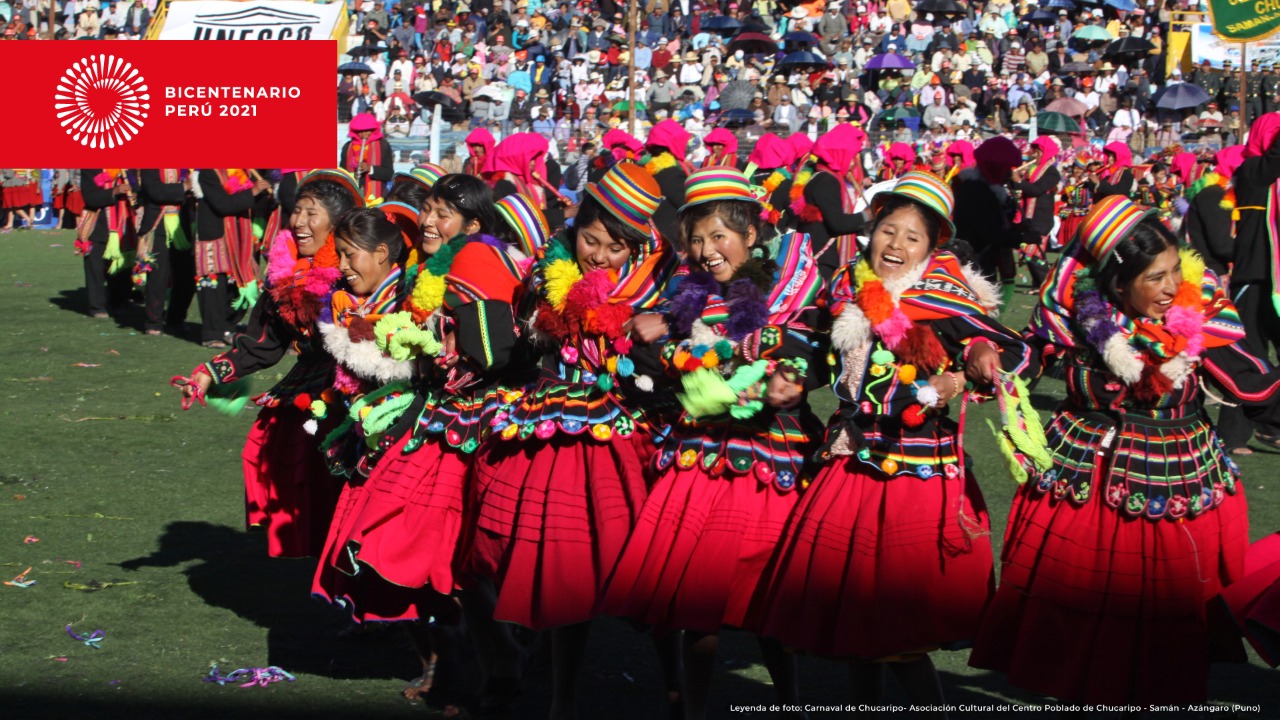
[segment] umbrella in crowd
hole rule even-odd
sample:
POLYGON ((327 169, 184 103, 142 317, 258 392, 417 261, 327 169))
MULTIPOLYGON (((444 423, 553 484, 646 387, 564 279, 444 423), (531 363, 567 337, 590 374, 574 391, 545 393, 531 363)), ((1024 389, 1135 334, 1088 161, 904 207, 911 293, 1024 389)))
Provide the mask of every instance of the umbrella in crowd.
POLYGON ((375 45, 363 45, 347 50, 347 55, 354 58, 377 55, 388 51, 387 46, 375 45))
POLYGON ((1038 9, 1021 17, 1020 20, 1024 23, 1049 25, 1058 23, 1058 16, 1053 12, 1043 9, 1038 9))
POLYGON ((787 44, 796 44, 806 46, 810 46, 818 43, 819 39, 813 33, 797 31, 787 33, 783 36, 782 41, 787 44))
POLYGON ((915 65, 910 58, 892 53, 877 55, 867 62, 865 68, 871 70, 900 69, 914 69, 915 65))
POLYGON ((507 90, 502 86, 490 84, 482 87, 475 91, 472 96, 473 98, 482 99, 486 98, 492 100, 496 99, 507 100, 507 90))
POLYGON ((339 65, 337 69, 339 73, 348 74, 371 73, 373 72, 372 68, 367 64, 360 62, 349 62, 339 65))
POLYGON ((904 105, 892 108, 884 113, 884 119, 891 121, 904 120, 908 118, 920 118, 920 112, 913 107, 904 105))
POLYGON ((1098 42, 1098 43, 1110 41, 1112 37, 1106 29, 1097 25, 1087 25, 1078 29, 1072 34, 1072 38, 1091 43, 1098 42))
POLYGON ((739 108, 725 111, 719 118, 719 124, 728 127, 749 125, 756 122, 755 112, 751 110, 739 108))
POLYGON ((1197 107, 1210 101, 1210 97, 1206 91, 1197 85, 1188 83, 1179 83, 1170 86, 1160 93, 1156 102, 1156 106, 1163 109, 1178 110, 1197 107))
POLYGON ((1138 5, 1132 0, 1103 0, 1103 4, 1122 11, 1131 12, 1138 9, 1138 5))
POLYGON ((1072 0, 1049 0, 1041 6, 1044 9, 1065 9, 1069 11, 1074 10, 1077 4, 1072 0))
POLYGON ((773 32, 773 28, 767 26, 760 22, 752 21, 741 24, 741 26, 738 30, 739 34, 752 33, 762 33, 767 35, 773 32))
POLYGON ((1155 47, 1149 40, 1131 36, 1118 39, 1110 43, 1105 49, 1104 54, 1110 56, 1146 54, 1155 47))
POLYGON ((412 97, 415 103, 424 107, 435 106, 439 106, 443 108, 451 108, 455 107, 455 103, 453 99, 446 94, 436 91, 416 93, 412 97))
POLYGON ((1036 116, 1036 123, 1039 131, 1053 133, 1081 133, 1081 126, 1077 121, 1059 112, 1042 112, 1036 116))
POLYGON ((776 66, 780 69, 789 69, 813 67, 826 67, 829 63, 825 56, 809 51, 800 51, 787 54, 783 58, 776 66))
POLYGON ((1074 98, 1064 97, 1056 100, 1048 104, 1045 108, 1047 112, 1060 113, 1069 117, 1079 117, 1084 115, 1088 110, 1088 106, 1074 98))
POLYGON ((723 16, 716 16, 702 23, 701 28, 706 31, 715 32, 726 37, 738 31, 742 28, 742 23, 734 18, 723 16))
POLYGON ((760 33, 741 33, 732 39, 727 46, 728 52, 733 53, 741 49, 745 54, 767 54, 776 52, 778 48, 778 43, 767 35, 760 33))
POLYGON ((920 14, 931 13, 935 15, 966 15, 967 11, 965 7, 955 0, 922 0, 914 6, 915 13, 920 14))

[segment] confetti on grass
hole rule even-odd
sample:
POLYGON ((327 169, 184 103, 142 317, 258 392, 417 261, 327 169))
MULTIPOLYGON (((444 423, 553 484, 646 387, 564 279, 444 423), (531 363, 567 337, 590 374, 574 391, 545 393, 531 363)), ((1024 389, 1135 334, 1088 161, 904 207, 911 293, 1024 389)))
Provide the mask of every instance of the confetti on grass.
POLYGON ((10 581, 5 581, 3 585, 17 587, 21 589, 26 589, 37 583, 37 581, 33 579, 28 580, 27 576, 31 571, 33 567, 29 567, 10 581))
POLYGON ((65 589, 87 592, 96 592, 113 587, 125 586, 139 584, 138 581, 105 582, 94 580, 87 583, 76 583, 69 581, 64 581, 63 585, 65 589))
POLYGON ((72 639, 83 642, 83 644, 94 649, 100 649, 100 643, 105 637, 105 633, 102 629, 97 629, 87 635, 82 635, 76 632, 72 629, 72 625, 68 624, 64 628, 72 639))
POLYGON ((265 687, 270 684, 282 681, 295 682, 296 677, 277 666, 271 666, 264 668, 241 668, 223 675, 215 661, 211 666, 209 672, 204 678, 204 682, 211 682, 223 686, 230 684, 239 683, 239 688, 260 687, 265 687))

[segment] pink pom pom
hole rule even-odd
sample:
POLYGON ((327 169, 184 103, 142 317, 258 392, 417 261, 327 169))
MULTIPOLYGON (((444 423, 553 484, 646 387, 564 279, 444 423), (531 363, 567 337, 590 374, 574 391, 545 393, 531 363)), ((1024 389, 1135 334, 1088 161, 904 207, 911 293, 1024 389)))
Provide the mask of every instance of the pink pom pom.
POLYGON ((901 309, 895 309, 893 313, 884 321, 873 326, 875 331, 889 349, 894 349, 904 338, 913 325, 910 320, 901 309))
POLYGON ((309 294, 317 296, 325 295, 338 281, 341 277, 341 271, 337 268, 316 267, 307 272, 302 288, 309 294))
POLYGON ((333 386, 336 389, 345 394, 352 395, 357 394, 360 390, 360 381, 340 364, 335 367, 335 374, 333 386))
POLYGON ((277 234, 272 243, 268 257, 268 267, 267 278, 269 283, 274 286, 279 285, 289 280, 293 275, 296 262, 294 255, 292 233, 286 230, 282 230, 277 234))
POLYGON ((1170 332, 1187 339, 1186 352, 1193 357, 1197 357, 1203 348, 1203 339, 1202 334, 1204 319, 1201 313, 1191 309, 1175 305, 1168 310, 1164 319, 1164 324, 1170 332))
POLYGON ((597 307, 606 301, 614 286, 614 282, 608 270, 601 269, 591 271, 585 274, 582 279, 573 285, 566 297, 566 304, 584 309, 597 307))

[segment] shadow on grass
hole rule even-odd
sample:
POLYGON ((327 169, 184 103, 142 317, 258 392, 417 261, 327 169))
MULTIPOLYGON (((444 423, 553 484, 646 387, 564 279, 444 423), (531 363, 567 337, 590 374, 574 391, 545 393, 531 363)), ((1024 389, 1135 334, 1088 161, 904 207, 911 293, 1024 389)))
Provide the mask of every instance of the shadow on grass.
POLYGON ((316 561, 312 559, 280 559, 267 557, 264 534, 251 534, 229 527, 204 522, 184 521, 170 523, 159 540, 159 549, 148 556, 122 561, 119 567, 134 571, 149 567, 172 567, 197 561, 184 569, 191 590, 209 605, 226 609, 267 630, 268 664, 287 668, 292 672, 313 674, 337 679, 413 677, 419 666, 404 634, 394 627, 340 639, 339 633, 350 625, 342 612, 310 597, 310 588, 316 561))

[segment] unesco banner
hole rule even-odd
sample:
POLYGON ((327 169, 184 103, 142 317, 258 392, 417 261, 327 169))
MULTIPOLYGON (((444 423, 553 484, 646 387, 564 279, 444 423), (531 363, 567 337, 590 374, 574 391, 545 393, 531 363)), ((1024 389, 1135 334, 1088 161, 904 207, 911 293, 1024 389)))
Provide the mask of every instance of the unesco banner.
POLYGON ((0 132, 11 140, 0 144, 0 167, 128 167, 318 167, 332 165, 337 103, 333 75, 334 41, 298 43, 266 41, 185 41, 159 42, 100 41, 0 43, 0 66, 24 69, 0 80, 8 97, 23 97, 22 108, 0 113, 0 132))
POLYGON ((169 3, 164 25, 157 38, 163 40, 325 40, 331 38, 341 13, 345 11, 345 2, 319 4, 310 2, 282 0, 254 2, 207 0, 190 0, 169 3))
POLYGON ((1280 0, 1208 0, 1209 13, 1214 33, 1225 40, 1240 43, 1264 39, 1280 31, 1280 0))

